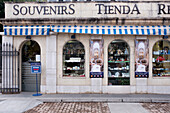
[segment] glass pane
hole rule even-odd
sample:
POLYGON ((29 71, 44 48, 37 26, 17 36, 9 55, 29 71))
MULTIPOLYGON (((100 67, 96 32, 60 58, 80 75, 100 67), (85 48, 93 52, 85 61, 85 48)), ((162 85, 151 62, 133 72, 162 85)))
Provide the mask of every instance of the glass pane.
POLYGON ((22 49, 22 62, 35 62, 36 60, 36 55, 40 55, 40 48, 37 42, 30 40, 31 41, 27 41, 24 45, 22 49))
POLYGON ((115 40, 111 42, 108 48, 108 85, 130 85, 130 76, 129 71, 130 73, 129 69, 130 61, 130 55, 129 55, 130 53, 128 44, 124 41, 120 40, 115 40))
POLYGON ((169 51, 170 47, 170 41, 162 40, 160 41, 159 41, 156 43, 155 44, 153 48, 153 76, 156 77, 170 77, 170 49, 169 51))
POLYGON ((81 42, 73 40, 74 41, 68 41, 65 45, 63 49, 63 76, 66 77, 85 77, 84 68, 85 58, 84 60, 85 56, 85 52, 84 47, 81 42))

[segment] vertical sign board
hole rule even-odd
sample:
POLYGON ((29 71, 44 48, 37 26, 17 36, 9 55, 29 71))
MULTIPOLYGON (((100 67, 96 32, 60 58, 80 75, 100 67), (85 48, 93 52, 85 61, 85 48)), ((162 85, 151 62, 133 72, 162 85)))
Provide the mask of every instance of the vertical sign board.
POLYGON ((41 96, 43 94, 38 93, 38 82, 37 73, 41 73, 41 63, 37 62, 33 63, 31 63, 31 73, 36 73, 36 87, 37 93, 35 94, 32 95, 34 96, 41 96))
POLYGON ((149 69, 149 49, 148 47, 149 43, 148 39, 136 39, 135 42, 135 78, 148 78, 149 76, 149 71, 148 73, 149 69))
POLYGON ((41 63, 31 63, 31 73, 41 73, 41 63))
POLYGON ((103 70, 104 64, 103 64, 104 62, 103 57, 104 53, 103 48, 103 39, 91 39, 90 42, 90 78, 103 78, 104 76, 103 70))

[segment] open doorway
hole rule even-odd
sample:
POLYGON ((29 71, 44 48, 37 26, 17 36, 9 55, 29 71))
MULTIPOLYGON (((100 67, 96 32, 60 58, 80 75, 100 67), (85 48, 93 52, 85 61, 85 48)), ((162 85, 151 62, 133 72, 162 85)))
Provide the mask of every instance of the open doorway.
MULTIPOLYGON (((36 75, 32 73, 31 72, 31 64, 29 63, 36 62, 37 62, 36 59, 37 56, 40 56, 41 53, 39 52, 41 51, 40 48, 39 44, 35 41, 31 40, 27 41, 26 41, 22 47, 22 78, 21 76, 22 80, 21 78, 22 90, 24 92, 35 92, 36 90, 36 75)), ((40 92, 40 74, 38 74, 38 89, 40 92)))

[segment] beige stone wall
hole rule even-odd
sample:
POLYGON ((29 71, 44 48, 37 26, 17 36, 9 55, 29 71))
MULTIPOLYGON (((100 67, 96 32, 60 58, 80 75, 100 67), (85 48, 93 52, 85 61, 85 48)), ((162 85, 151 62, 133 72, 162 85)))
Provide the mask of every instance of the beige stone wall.
MULTIPOLYGON (((62 71, 63 61, 63 55, 62 57, 63 52, 62 50, 64 45, 67 41, 71 40, 71 34, 58 34, 58 51, 57 49, 58 55, 58 60, 57 58, 58 63, 57 76, 57 85, 60 86, 89 86, 91 83, 89 76, 89 43, 90 37, 93 35, 76 35, 76 40, 78 40, 81 42, 82 42, 85 47, 86 54, 85 57, 85 72, 86 76, 85 78, 79 77, 81 78, 66 77, 62 77, 63 73, 62 71)), ((116 39, 120 39, 126 41, 128 44, 130 48, 130 84, 131 86, 135 86, 136 84, 136 78, 134 77, 135 69, 134 65, 135 61, 134 62, 135 55, 134 57, 135 49, 135 36, 109 36, 105 35, 101 37, 104 39, 104 78, 101 80, 103 81, 102 85, 104 86, 108 86, 108 46, 111 42, 112 41, 116 39)), ((152 50, 153 46, 157 41, 162 39, 162 35, 161 37, 157 36, 148 36, 149 42, 149 77, 146 82, 147 84, 147 86, 169 86, 170 84, 170 78, 166 77, 162 78, 160 77, 152 77, 152 50)))
MULTIPOLYGON (((63 67, 63 47, 67 41, 71 40, 71 34, 59 34, 58 37, 58 58, 57 81, 57 85, 62 86, 64 85, 69 86, 69 85, 74 86, 74 85, 76 86, 80 85, 81 86, 86 86, 91 85, 91 82, 89 76, 89 41, 91 36, 94 36, 92 35, 76 35, 76 40, 80 41, 84 46, 85 48, 85 72, 86 76, 85 78, 81 77, 76 78, 72 77, 65 77, 61 76, 63 75, 62 67, 63 67)), ((102 84, 103 86, 107 86, 108 84, 108 47, 111 42, 112 41, 116 39, 120 39, 126 41, 130 47, 130 82, 131 85, 135 85, 134 70, 134 42, 135 36, 102 36, 102 37, 104 40, 104 78, 102 79, 103 83, 102 84)))
MULTIPOLYGON (((122 93, 125 92, 121 89, 123 88, 127 90, 129 93, 131 88, 131 93, 136 91, 136 87, 137 83, 136 84, 137 79, 134 76, 135 71, 134 66, 134 53, 135 47, 134 39, 135 41, 135 36, 118 36, 120 35, 115 36, 111 35, 112 36, 106 35, 101 36, 104 40, 104 77, 102 80, 103 92, 110 92, 114 93, 114 92, 110 90, 115 89, 117 93, 118 92, 122 93), (130 48, 130 87, 124 86, 108 86, 108 46, 114 39, 119 39, 123 40, 127 42, 130 48)), ((65 89, 60 87, 61 86, 66 86, 70 87, 74 86, 77 88, 76 86, 82 86, 82 90, 85 87, 90 86, 86 89, 90 88, 91 84, 91 80, 89 77, 89 42, 90 38, 94 35, 90 35, 76 34, 76 40, 80 41, 84 46, 85 48, 85 77, 80 77, 76 78, 72 77, 63 77, 63 48, 67 41, 71 40, 71 38, 70 38, 72 34, 58 34, 56 35, 57 43, 57 57, 56 55, 57 61, 57 72, 56 76, 57 80, 56 86, 57 86, 61 89, 65 89)), ((160 78, 162 77, 153 77, 152 74, 152 49, 154 44, 158 41, 162 39, 162 36, 146 36, 149 40, 149 77, 146 81, 146 87, 166 86, 170 86, 170 78, 166 77, 160 78)), ((41 76, 41 86, 46 86, 46 82, 48 82, 46 79, 46 51, 46 37, 44 36, 32 36, 32 40, 36 41, 39 44, 41 48, 42 73, 41 76)), ((21 49, 23 45, 27 40, 26 38, 25 40, 25 36, 17 36, 13 37, 13 43, 15 48, 20 51, 20 59, 21 57, 21 49)), ((20 76, 21 78, 21 74, 20 72, 20 76)), ((166 39, 169 40, 170 42, 170 39, 166 39)), ((148 92, 149 90, 151 94, 151 92, 149 89, 148 92)), ((100 36, 102 35, 97 35, 100 36)), ((20 62, 21 64, 21 59, 20 62)))

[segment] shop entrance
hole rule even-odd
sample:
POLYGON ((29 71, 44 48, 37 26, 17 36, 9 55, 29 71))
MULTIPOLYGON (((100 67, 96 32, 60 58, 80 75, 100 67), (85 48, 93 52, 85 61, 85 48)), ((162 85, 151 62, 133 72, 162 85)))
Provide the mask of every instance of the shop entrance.
MULTIPOLYGON (((40 62, 40 47, 38 43, 34 41, 30 40, 26 42, 25 42, 22 48, 22 82, 21 80, 22 86, 22 91, 27 92, 35 92, 36 90, 36 74, 32 74, 31 71, 31 64, 29 63, 36 62, 40 62)), ((38 74, 38 89, 40 92, 40 74, 38 74)))

